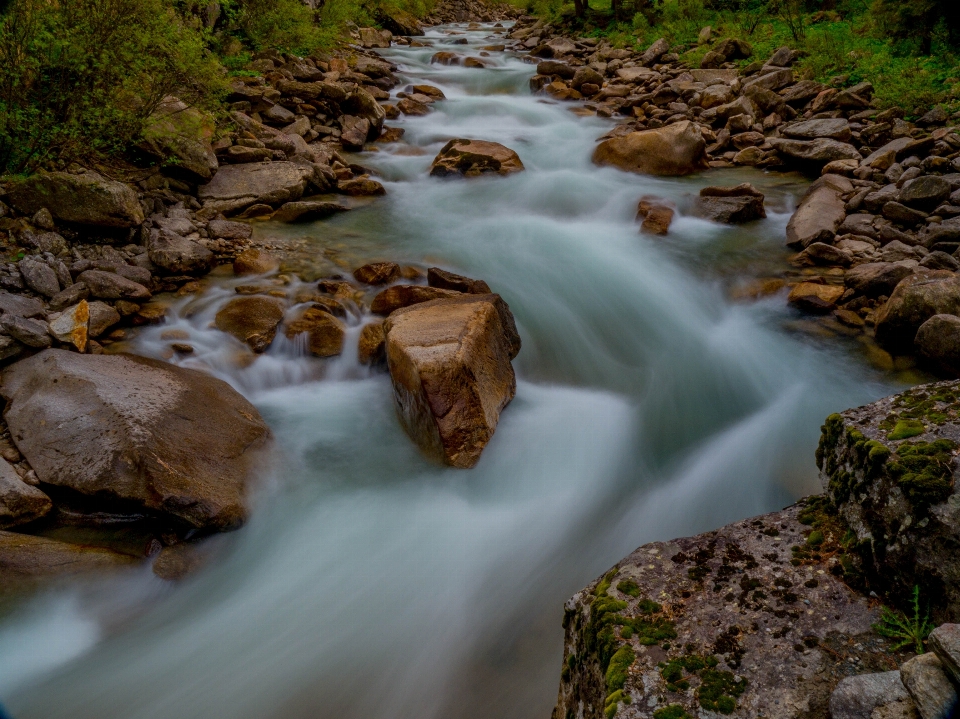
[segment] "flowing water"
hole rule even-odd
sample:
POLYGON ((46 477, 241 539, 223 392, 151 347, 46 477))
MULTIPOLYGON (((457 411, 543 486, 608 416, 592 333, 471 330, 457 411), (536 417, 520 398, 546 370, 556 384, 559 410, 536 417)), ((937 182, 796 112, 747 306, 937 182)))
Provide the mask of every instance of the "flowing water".
POLYGON ((389 377, 359 367, 353 345, 366 316, 352 312, 347 354, 330 362, 306 358, 300 346, 283 338, 251 366, 236 363, 240 345, 208 325, 237 282, 225 278, 199 299, 180 299, 168 324, 141 332, 131 349, 166 358, 165 329, 186 330, 197 352, 180 363, 205 368, 230 382, 256 403, 274 430, 281 456, 245 529, 216 539, 217 561, 182 583, 163 582, 145 569, 105 582, 81 583, 33 597, 0 620, 0 695, 15 719, 70 719, 547 718, 555 700, 561 664, 562 606, 566 598, 643 542, 692 534, 785 505, 818 489, 813 453, 824 416, 890 392, 895 381, 870 369, 852 348, 786 329, 796 320, 781 296, 750 304, 730 303, 724 286, 782 263, 784 227, 803 180, 738 169, 681 180, 640 177, 590 165, 594 140, 613 126, 609 119, 575 116, 566 106, 529 95, 533 66, 501 53, 487 69, 430 66, 428 57, 439 48, 473 52, 492 41, 490 28, 464 34, 471 46, 449 45, 448 27, 429 32, 430 48, 393 48, 383 54, 400 64, 405 81, 438 84, 448 96, 426 117, 400 119, 406 141, 357 158, 384 177, 389 196, 326 222, 303 226, 259 225, 257 234, 295 245, 317 273, 381 258, 444 267, 485 280, 511 304, 522 336, 517 394, 476 469, 443 469, 422 458, 394 416, 389 377), (666 239, 640 236, 634 218, 638 196, 655 193, 684 205, 698 186, 748 180, 767 191, 769 218, 746 229, 723 227, 681 215, 666 239), (487 138, 517 149, 528 171, 504 178, 444 182, 427 177, 429 161, 449 137, 487 138))

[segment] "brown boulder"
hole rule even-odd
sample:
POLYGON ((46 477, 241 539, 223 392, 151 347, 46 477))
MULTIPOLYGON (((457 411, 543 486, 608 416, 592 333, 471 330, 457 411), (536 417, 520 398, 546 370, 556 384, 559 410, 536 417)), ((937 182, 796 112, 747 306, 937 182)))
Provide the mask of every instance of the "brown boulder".
POLYGON ((376 296, 371 304, 371 312, 385 316, 400 308, 433 300, 460 296, 461 292, 422 285, 394 285, 382 291, 376 296))
POLYGON ((11 366, 3 374, 0 392, 7 401, 4 415, 17 448, 26 457, 42 483, 64 487, 94 499, 121 500, 193 527, 223 530, 238 527, 246 519, 245 499, 260 450, 269 439, 269 430, 254 407, 226 383, 203 373, 146 358, 127 355, 84 355, 60 350, 47 350, 11 366))
POLYGON ((505 326, 503 310, 497 307, 498 303, 505 305, 497 295, 466 295, 461 297, 437 300, 397 310, 385 322, 387 360, 393 382, 396 405, 404 427, 417 444, 431 456, 454 467, 469 468, 476 464, 483 449, 494 433, 500 413, 516 393, 516 380, 510 360, 514 357, 515 329, 505 326))
POLYGON ((638 203, 637 219, 642 220, 641 227, 641 232, 657 235, 666 235, 675 213, 674 208, 664 200, 651 196, 644 196, 638 203))
POLYGON ((260 353, 266 350, 273 341, 278 327, 283 318, 285 307, 283 301, 277 298, 259 295, 238 297, 230 301, 216 314, 215 323, 217 329, 228 333, 245 343, 255 352, 260 353))
POLYGON ((491 290, 488 284, 482 280, 477 280, 446 271, 439 268, 428 268, 427 275, 428 286, 471 294, 490 294, 491 290))
POLYGON ((7 588, 38 580, 85 572, 113 571, 134 566, 139 561, 134 557, 107 549, 76 545, 44 537, 4 531, 0 531, 0 587, 7 588))
POLYGON ((472 177, 493 173, 505 175, 525 170, 524 166, 516 152, 498 143, 466 139, 452 139, 444 146, 433 161, 430 170, 430 175, 439 177, 452 176, 472 177))
POLYGON ((387 284, 396 280, 400 277, 401 273, 400 267, 396 263, 390 262, 375 262, 363 266, 355 270, 353 273, 354 278, 363 283, 371 285, 380 285, 387 284))
POLYGON ((10 203, 21 213, 32 216, 41 209, 47 208, 56 220, 81 225, 121 228, 136 227, 144 222, 144 214, 135 191, 128 185, 105 178, 97 173, 89 171, 81 174, 58 172, 33 175, 25 180, 14 182, 8 187, 10 203))
POLYGON ((593 163, 600 165, 611 165, 627 171, 663 176, 676 176, 689 174, 706 168, 705 143, 697 124, 687 121, 681 121, 657 129, 633 132, 623 136, 602 141, 593 154, 593 163))
POLYGON ((322 357, 329 357, 341 354, 344 342, 345 328, 344 324, 322 307, 309 307, 298 319, 291 322, 286 326, 285 333, 288 339, 293 339, 303 333, 307 333, 307 347, 313 356, 322 357))
POLYGON ((358 346, 358 360, 361 364, 370 365, 382 363, 385 359, 385 342, 384 321, 377 321, 363 326, 360 334, 358 346))
POLYGON ((239 253, 235 258, 233 264, 233 270, 235 275, 263 274, 275 271, 279 269, 280 263, 279 259, 259 249, 252 248, 239 253))
POLYGON ((869 297, 889 296, 901 280, 915 272, 914 267, 900 262, 870 262, 858 265, 850 269, 844 276, 845 285, 850 288, 869 297))
POLYGON ((809 282, 802 282, 794 286, 788 297, 788 302, 799 309, 807 312, 818 313, 824 313, 835 309, 836 303, 846 290, 841 286, 820 284, 809 282))
POLYGON ((960 315, 960 278, 952 272, 944 270, 922 270, 905 278, 898 284, 887 302, 876 315, 876 341, 891 352, 912 350, 914 339, 920 326, 932 317, 939 314, 960 315))

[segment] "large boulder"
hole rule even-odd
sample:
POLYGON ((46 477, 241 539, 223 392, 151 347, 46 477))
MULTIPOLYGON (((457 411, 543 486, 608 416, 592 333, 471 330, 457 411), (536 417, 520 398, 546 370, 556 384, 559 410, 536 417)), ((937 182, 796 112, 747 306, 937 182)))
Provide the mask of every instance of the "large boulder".
POLYGON ((497 294, 440 299, 397 310, 385 322, 387 362, 393 382, 395 402, 402 424, 417 444, 432 457, 454 467, 467 468, 474 466, 495 431, 500 413, 515 395, 516 383, 511 361, 519 350, 519 340, 510 310, 497 294))
POLYGON ((147 247, 149 260, 155 265, 168 273, 176 275, 191 274, 205 274, 213 267, 215 259, 213 253, 207 248, 197 242, 164 230, 152 230, 150 236, 147 247))
POLYGON ((255 352, 260 353, 266 350, 272 343, 285 312, 285 303, 278 298, 260 295, 238 297, 230 301, 218 311, 215 317, 215 328, 232 335, 249 346, 255 352))
POLYGON ((766 217, 764 206, 764 195, 747 182, 733 187, 712 186, 701 189, 697 204, 698 214, 714 221, 729 224, 742 223, 766 217))
POLYGON ((211 145, 216 123, 212 115, 192 107, 174 97, 166 97, 148 120, 144 128, 140 148, 166 163, 165 172, 191 182, 208 182, 218 168, 218 161, 211 145))
POLYGON ((144 222, 144 214, 135 191, 128 185, 108 179, 95 172, 89 171, 81 174, 61 172, 39 174, 11 184, 9 188, 9 202, 21 213, 32 216, 41 209, 47 208, 56 220, 78 225, 115 228, 129 228, 138 226, 144 222))
POLYGON ((886 304, 876 313, 876 341, 892 352, 911 353, 917 332, 921 325, 935 315, 942 314, 960 315, 960 278, 952 272, 944 270, 922 270, 905 278, 897 285, 886 304))
POLYGON ((849 141, 851 137, 851 129, 848 121, 843 118, 827 118, 821 119, 808 120, 785 126, 781 131, 782 135, 791 138, 803 140, 810 140, 820 138, 827 138, 845 142, 849 141))
POLYGON ((812 140, 800 140, 781 138, 768 138, 769 144, 781 155, 801 163, 806 163, 822 165, 838 160, 861 160, 861 155, 852 145, 832 139, 822 137, 812 140))
POLYGON ((433 300, 460 296, 460 292, 452 290, 434 287, 418 285, 394 285, 380 292, 373 300, 370 308, 372 313, 386 316, 398 309, 433 300))
POLYGON ((623 136, 606 140, 600 143, 593 154, 593 163, 600 165, 611 165, 627 171, 662 176, 673 176, 686 175, 706 168, 705 142, 697 124, 687 121, 681 121, 657 129, 633 132, 623 136))
POLYGON ((240 526, 247 516, 246 497, 261 452, 271 435, 256 409, 229 385, 204 373, 145 358, 126 355, 85 355, 59 350, 47 350, 11 366, 3 373, 0 391, 7 403, 4 415, 17 448, 26 457, 42 483, 70 489, 95 500, 122 501, 129 506, 156 513, 176 525, 222 531, 240 526))
POLYGON ((917 586, 924 603, 929 602, 936 620, 955 622, 960 615, 960 556, 955 549, 960 538, 960 503, 956 492, 957 454, 960 449, 960 382, 953 381, 922 385, 867 405, 829 416, 824 424, 816 455, 823 487, 848 532, 841 564, 848 576, 885 597, 885 603, 905 606, 917 586))
POLYGON ((848 179, 836 175, 824 175, 810 186, 803 197, 796 211, 789 221, 786 230, 787 246, 802 249, 816 242, 832 243, 840 226, 846 215, 845 204, 842 194, 852 191, 853 187, 848 179))
POLYGON ((899 262, 870 262, 857 265, 846 272, 844 279, 846 285, 858 293, 866 296, 875 298, 884 295, 889 296, 902 280, 914 273, 915 268, 907 263, 899 262))
POLYGON ((899 202, 912 208, 930 211, 946 200, 950 196, 952 189, 951 184, 942 178, 934 175, 926 175, 910 180, 903 185, 898 197, 899 202))
POLYGON ((525 169, 516 152, 498 143, 479 140, 461 139, 452 139, 442 148, 430 166, 430 175, 440 177, 472 177, 489 174, 508 175, 525 169))
POLYGON ((316 170, 311 164, 282 161, 266 163, 255 163, 224 166, 216 174, 211 182, 198 188, 198 196, 206 208, 225 213, 233 213, 255 204, 266 204, 275 206, 300 199, 308 185, 314 178, 316 170))
POLYGON ((960 317, 946 314, 937 314, 925 321, 919 328, 915 336, 915 345, 921 355, 943 371, 960 376, 960 317))

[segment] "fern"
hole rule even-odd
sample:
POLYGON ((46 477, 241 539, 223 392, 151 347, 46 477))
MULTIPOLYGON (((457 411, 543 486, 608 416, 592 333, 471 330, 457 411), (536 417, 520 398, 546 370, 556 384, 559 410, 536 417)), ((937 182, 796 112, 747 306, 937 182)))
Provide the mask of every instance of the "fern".
POLYGON ((913 593, 912 606, 912 616, 883 607, 881 611, 880 623, 873 625, 873 629, 882 636, 895 640, 890 651, 897 651, 912 644, 916 654, 924 653, 924 643, 934 627, 930 619, 929 610, 921 615, 919 591, 919 587, 915 586, 913 593))

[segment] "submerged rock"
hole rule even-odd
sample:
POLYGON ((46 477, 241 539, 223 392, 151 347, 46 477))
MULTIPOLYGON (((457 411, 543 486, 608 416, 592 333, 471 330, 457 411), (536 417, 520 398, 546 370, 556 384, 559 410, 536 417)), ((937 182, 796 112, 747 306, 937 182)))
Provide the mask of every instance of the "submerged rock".
POLYGON ((260 295, 238 297, 230 301, 216 314, 215 323, 217 329, 228 333, 245 343, 255 352, 260 353, 265 351, 274 340, 277 330, 284 316, 285 306, 284 302, 278 298, 260 295))
POLYGON ((48 538, 5 531, 0 531, 0 589, 15 588, 19 585, 36 580, 72 574, 101 571, 115 571, 136 566, 138 558, 106 549, 76 545, 48 538))
POLYGON ((509 308, 498 295, 490 294, 435 300, 394 311, 385 322, 387 360, 393 382, 395 402, 402 424, 413 439, 428 455, 451 466, 465 469, 474 466, 496 429, 500 413, 515 395, 516 383, 511 361, 519 350, 520 343, 509 308))
POLYGON ((630 133, 621 137, 611 138, 600 143, 593 154, 593 163, 600 165, 611 165, 623 170, 644 174, 667 176, 686 175, 706 168, 706 145, 697 124, 687 121, 680 121, 661 128, 630 133))
POLYGON ((26 457, 42 483, 66 488, 87 496, 92 501, 122 501, 158 514, 169 521, 203 529, 226 530, 240 526, 247 516, 246 496, 261 451, 271 434, 255 408, 226 383, 200 372, 141 357, 125 355, 83 355, 60 350, 48 350, 10 366, 3 374, 0 391, 7 402, 5 417, 18 450, 26 457))
POLYGON ((336 356, 342 353, 345 334, 345 325, 325 309, 318 306, 308 308, 298 319, 289 323, 284 331, 288 338, 293 339, 304 332, 307 336, 307 349, 316 357, 329 357, 336 356))

